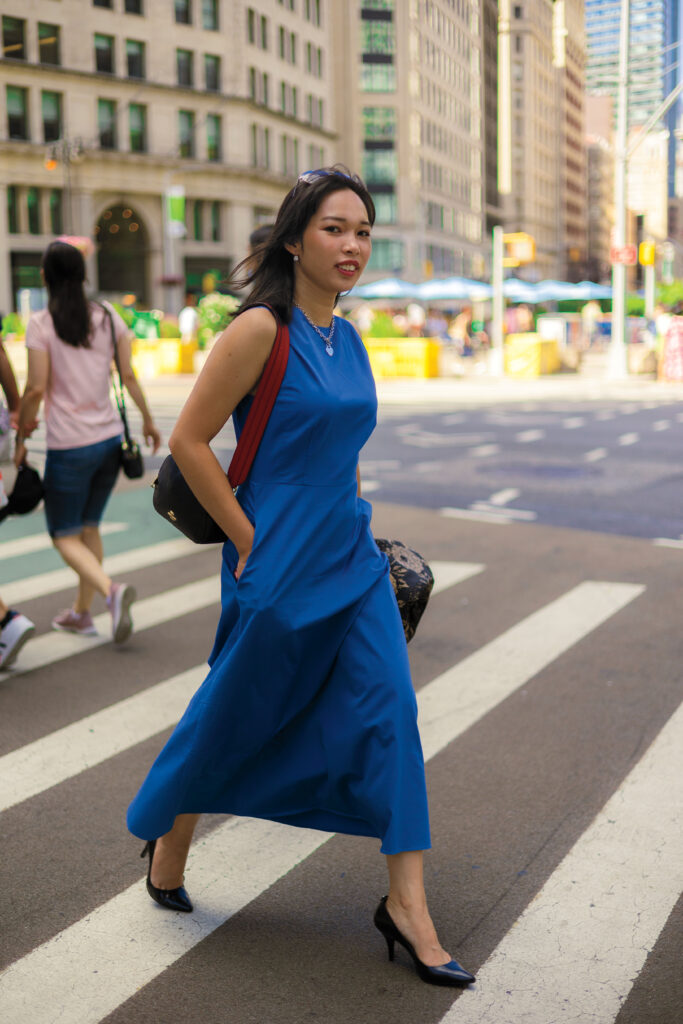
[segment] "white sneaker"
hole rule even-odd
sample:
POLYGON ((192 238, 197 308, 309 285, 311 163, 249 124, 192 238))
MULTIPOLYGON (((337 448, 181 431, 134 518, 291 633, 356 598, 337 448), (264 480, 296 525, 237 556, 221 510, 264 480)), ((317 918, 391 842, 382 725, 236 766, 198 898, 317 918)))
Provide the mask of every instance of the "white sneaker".
POLYGON ((13 663, 25 642, 35 633, 35 626, 27 617, 20 613, 10 611, 11 617, 9 621, 2 629, 0 633, 0 668, 4 670, 13 663))
POLYGON ((112 636, 114 643, 121 643, 128 639, 133 630, 133 625, 130 608, 137 596, 135 588, 125 583, 112 583, 109 596, 106 603, 111 614, 112 624, 112 636))

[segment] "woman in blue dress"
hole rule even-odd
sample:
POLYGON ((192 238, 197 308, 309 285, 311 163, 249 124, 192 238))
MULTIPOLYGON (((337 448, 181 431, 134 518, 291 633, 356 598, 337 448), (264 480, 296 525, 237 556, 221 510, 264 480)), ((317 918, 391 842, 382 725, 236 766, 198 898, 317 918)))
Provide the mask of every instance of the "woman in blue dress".
POLYGON ((170 448, 194 494, 227 534, 222 563, 222 608, 209 672, 128 810, 130 832, 148 841, 148 892, 162 907, 187 912, 193 908, 182 882, 191 837, 200 813, 233 813, 316 829, 380 838, 389 873, 389 893, 380 903, 374 918, 392 957, 396 940, 408 950, 422 979, 432 984, 465 985, 475 979, 441 947, 428 911, 423 884, 422 854, 430 845, 424 766, 405 639, 385 556, 379 552, 370 529, 371 506, 360 496, 359 453, 375 426, 377 401, 367 354, 353 326, 332 314, 339 293, 356 284, 370 256, 374 206, 363 181, 337 167, 303 173, 283 202, 270 237, 250 267, 250 291, 241 311, 216 343, 171 435, 170 448), (248 478, 235 496, 209 444, 233 413, 238 435, 277 333, 273 309, 290 328, 290 350, 286 373, 248 478))

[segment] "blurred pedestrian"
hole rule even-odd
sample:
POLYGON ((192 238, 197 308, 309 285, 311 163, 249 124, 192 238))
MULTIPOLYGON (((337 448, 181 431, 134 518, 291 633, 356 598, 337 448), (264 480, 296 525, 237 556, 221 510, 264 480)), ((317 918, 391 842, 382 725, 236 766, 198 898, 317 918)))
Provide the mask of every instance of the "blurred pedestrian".
MULTIPOLYGON (((3 512, 8 506, 7 491, 12 490, 9 475, 12 471, 12 464, 6 457, 9 452, 9 447, 3 439, 9 439, 11 431, 17 427, 20 400, 14 372, 4 348, 1 335, 2 319, 0 314, 0 385, 5 396, 6 408, 2 408, 3 404, 0 399, 0 419, 3 425, 0 447, 2 451, 0 458, 0 522, 4 517, 3 512)), ((0 598, 0 669, 6 669, 14 662, 24 644, 35 633, 35 626, 27 617, 15 609, 10 609, 0 598)))
MULTIPOLYGON (((24 438, 31 435, 42 399, 46 400, 47 456, 44 479, 47 528, 57 551, 78 576, 79 584, 75 604, 52 619, 53 629, 85 635, 97 633, 89 610, 96 592, 104 596, 111 615, 113 641, 123 643, 132 631, 131 605, 137 596, 133 586, 111 580, 102 567, 103 551, 99 523, 119 473, 122 423, 110 397, 110 373, 113 356, 109 318, 101 306, 87 300, 84 292, 85 266, 82 254, 72 245, 54 241, 43 255, 42 270, 49 297, 48 309, 34 314, 27 325, 28 377, 20 408, 15 463, 19 466, 25 455, 24 438)), ((161 440, 130 362, 131 348, 127 326, 112 309, 122 381, 143 416, 142 430, 147 441, 156 452, 161 440)))
POLYGON ((196 305, 196 298, 192 293, 188 293, 186 297, 186 304, 181 310, 178 316, 178 327, 182 342, 189 343, 196 340, 199 323, 199 314, 196 305))
POLYGON ((371 506, 360 497, 359 453, 376 423, 377 399, 367 353, 352 324, 332 313, 339 293, 355 286, 370 256, 374 205, 363 181, 337 166, 304 173, 288 193, 255 272, 245 263, 250 290, 238 314, 216 342, 172 433, 170 448, 192 491, 229 536, 223 549, 222 608, 209 674, 129 807, 128 824, 132 833, 146 840, 148 894, 168 910, 192 912, 193 906, 183 886, 183 870, 199 812, 226 812, 381 839, 389 874, 389 895, 381 900, 374 919, 392 954, 395 941, 407 948, 423 981, 460 986, 475 980, 441 946, 427 908, 423 879, 423 850, 430 846, 424 767, 404 633, 385 558, 379 551, 370 529, 371 506), (209 444, 234 412, 239 432, 277 335, 276 316, 289 326, 290 349, 286 372, 249 477, 235 495, 209 444))

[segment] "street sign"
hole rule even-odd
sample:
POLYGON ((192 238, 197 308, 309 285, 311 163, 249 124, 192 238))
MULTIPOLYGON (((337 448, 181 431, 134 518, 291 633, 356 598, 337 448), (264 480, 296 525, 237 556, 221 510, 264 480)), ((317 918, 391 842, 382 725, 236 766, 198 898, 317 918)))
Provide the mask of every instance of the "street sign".
POLYGON ((515 232, 511 233, 505 233, 503 237, 505 252, 503 262, 503 267, 515 267, 525 263, 534 262, 536 257, 536 249, 535 240, 532 236, 525 232, 515 232))
POLYGON ((637 247, 633 243, 621 246, 612 246, 610 249, 610 262, 613 264, 621 264, 631 266, 637 264, 637 247))

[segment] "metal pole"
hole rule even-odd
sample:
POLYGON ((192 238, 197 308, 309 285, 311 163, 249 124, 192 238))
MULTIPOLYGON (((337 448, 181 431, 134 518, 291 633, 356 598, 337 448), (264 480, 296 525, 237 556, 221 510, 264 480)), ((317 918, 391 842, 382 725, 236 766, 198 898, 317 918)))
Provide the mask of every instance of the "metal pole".
POLYGON ((654 265, 645 265, 644 270, 645 312, 645 316, 649 319, 652 319, 654 315, 655 301, 655 280, 656 278, 654 265))
POLYGON ((493 375, 502 376, 504 372, 504 340, 503 331, 504 309, 503 280, 504 230, 502 226, 494 226, 493 231, 492 256, 492 346, 489 363, 489 372, 493 375))
MULTIPOLYGON (((614 190, 615 212, 614 246, 621 249, 626 243, 627 211, 626 207, 628 114, 628 75, 630 8, 630 0, 621 0, 621 17, 617 109, 617 123, 614 190)), ((628 375, 625 342, 626 271, 625 265, 614 263, 613 270, 612 328, 607 375, 613 379, 622 379, 628 375)))

